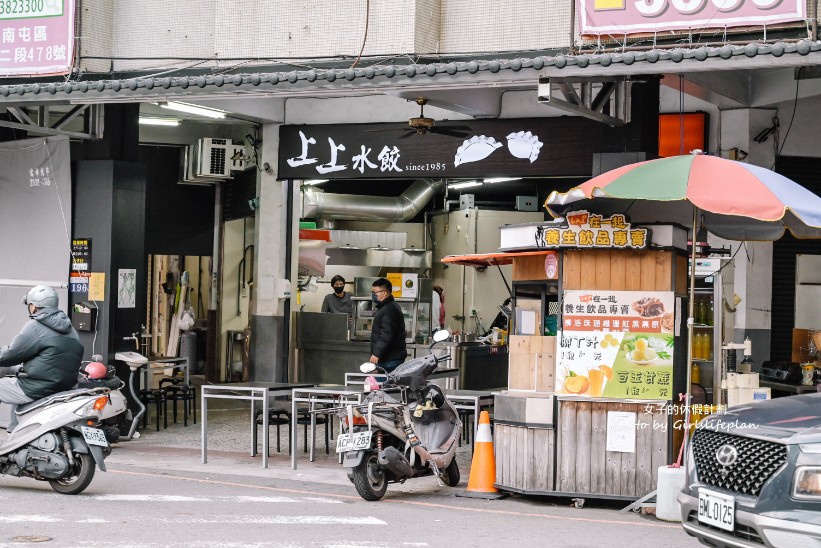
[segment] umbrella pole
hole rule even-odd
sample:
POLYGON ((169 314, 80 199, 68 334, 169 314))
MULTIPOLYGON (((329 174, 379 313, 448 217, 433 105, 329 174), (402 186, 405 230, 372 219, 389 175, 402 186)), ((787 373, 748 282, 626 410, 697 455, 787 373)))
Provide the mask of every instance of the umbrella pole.
POLYGON ((694 294, 696 262, 696 235, 698 232, 698 220, 699 208, 693 205, 693 216, 689 281, 689 294, 688 317, 687 325, 688 329, 686 375, 684 422, 683 455, 682 465, 686 467, 687 457, 686 445, 688 440, 690 430, 689 426, 690 414, 691 385, 692 381, 691 375, 692 371, 692 344, 694 329, 694 294))

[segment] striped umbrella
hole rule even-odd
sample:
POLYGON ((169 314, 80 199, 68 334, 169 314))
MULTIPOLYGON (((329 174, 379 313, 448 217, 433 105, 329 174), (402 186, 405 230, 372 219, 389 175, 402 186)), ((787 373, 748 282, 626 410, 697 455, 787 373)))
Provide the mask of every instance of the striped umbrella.
MULTIPOLYGON (((682 202, 659 208, 654 206, 656 212, 669 211, 690 216, 693 206, 703 213, 704 225, 711 232, 725 239, 771 241, 780 238, 787 228, 798 238, 821 238, 821 198, 797 183, 768 169, 744 163, 701 154, 694 154, 665 158, 627 165, 604 173, 564 193, 552 192, 544 206, 555 216, 560 216, 570 203, 575 208, 583 208, 584 200, 606 198, 634 201, 682 202)), ((625 209, 633 204, 620 204, 625 209)))

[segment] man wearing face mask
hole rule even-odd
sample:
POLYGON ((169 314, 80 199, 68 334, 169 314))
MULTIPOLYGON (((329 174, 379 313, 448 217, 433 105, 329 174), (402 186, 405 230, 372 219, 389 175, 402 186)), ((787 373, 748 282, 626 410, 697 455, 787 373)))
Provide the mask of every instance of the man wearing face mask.
POLYGON ((352 313, 352 304, 350 294, 345 291, 346 280, 340 275, 336 275, 331 279, 331 283, 334 293, 326 295, 322 303, 321 312, 326 313, 346 313, 350 319, 352 313))
POLYGON ((404 362, 407 356, 406 343, 406 331, 403 313, 399 305, 392 296, 392 283, 385 278, 380 278, 372 283, 372 298, 376 304, 376 312, 374 317, 371 335, 371 357, 369 361, 389 373, 404 362))

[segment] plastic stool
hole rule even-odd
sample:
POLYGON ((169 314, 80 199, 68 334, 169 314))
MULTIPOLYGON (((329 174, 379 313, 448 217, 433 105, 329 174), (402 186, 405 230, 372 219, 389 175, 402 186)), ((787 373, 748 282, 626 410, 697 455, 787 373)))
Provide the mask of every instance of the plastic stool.
MULTIPOLYGON (((277 429, 277 452, 281 452, 281 439, 280 430, 281 426, 290 424, 290 411, 283 408, 269 408, 268 427, 276 425, 277 429)), ((256 410, 255 425, 260 425, 263 423, 262 418, 262 410, 256 410)), ((269 447, 266 447, 267 454, 270 454, 269 447)), ((290 445, 289 447, 289 455, 290 453, 290 445)))
MULTIPOLYGON (((140 391, 140 399, 148 408, 152 403, 156 405, 157 432, 160 430, 160 417, 162 414, 164 427, 167 428, 167 414, 165 411, 166 400, 164 391, 160 389, 144 389, 140 391)), ((143 427, 147 429, 148 417, 148 411, 143 416, 143 427)))
POLYGON ((183 418, 184 426, 187 426, 187 422, 188 414, 191 412, 193 416, 193 423, 196 424, 196 386, 180 384, 184 381, 179 377, 165 377, 159 381, 160 390, 164 391, 166 401, 173 401, 173 423, 177 423, 177 401, 183 401, 183 418), (162 386, 171 382, 172 386, 162 386), (192 406, 189 408, 189 401, 192 406))

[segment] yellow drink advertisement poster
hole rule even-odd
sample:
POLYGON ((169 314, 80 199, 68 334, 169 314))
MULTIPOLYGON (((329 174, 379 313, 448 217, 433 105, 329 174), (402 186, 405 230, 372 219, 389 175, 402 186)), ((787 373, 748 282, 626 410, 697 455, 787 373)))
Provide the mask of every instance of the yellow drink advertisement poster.
POLYGON ((674 294, 669 292, 605 291, 580 291, 565 291, 562 308, 562 325, 557 352, 556 391, 560 394, 596 398, 625 399, 671 399, 674 343, 674 294))
POLYGON ((396 298, 401 298, 402 294, 403 273, 388 273, 386 277, 391 283, 392 287, 392 295, 396 298))

